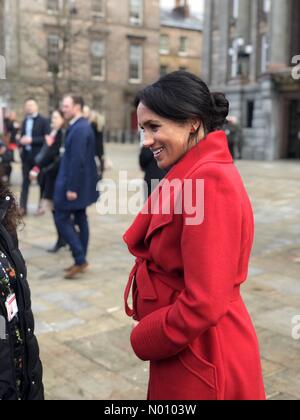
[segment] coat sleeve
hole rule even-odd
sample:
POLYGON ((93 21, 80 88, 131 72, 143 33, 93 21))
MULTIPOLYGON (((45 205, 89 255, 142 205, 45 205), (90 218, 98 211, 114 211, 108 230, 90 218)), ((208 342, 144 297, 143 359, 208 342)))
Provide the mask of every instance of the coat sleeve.
POLYGON ((131 344, 136 354, 140 359, 154 361, 164 359, 175 355, 184 349, 198 337, 217 324, 222 317, 228 312, 238 269, 240 254, 242 219, 241 200, 235 192, 234 186, 221 175, 215 174, 210 171, 208 174, 203 173, 199 178, 204 179, 204 222, 197 225, 187 225, 187 220, 190 216, 183 214, 183 224, 181 242, 181 249, 183 264, 185 288, 179 296, 173 305, 166 307, 154 312, 143 319, 131 333, 131 344))
POLYGON ((67 179, 67 191, 79 193, 80 187, 82 180, 82 176, 84 169, 86 154, 88 138, 88 134, 86 128, 77 128, 73 135, 71 141, 71 145, 69 171, 67 179))
POLYGON ((41 168, 44 168, 55 163, 55 161, 59 158, 60 154, 60 148, 62 144, 62 132, 60 129, 55 138, 55 143, 50 146, 48 146, 46 142, 42 147, 40 154, 37 155, 35 159, 36 164, 41 168))

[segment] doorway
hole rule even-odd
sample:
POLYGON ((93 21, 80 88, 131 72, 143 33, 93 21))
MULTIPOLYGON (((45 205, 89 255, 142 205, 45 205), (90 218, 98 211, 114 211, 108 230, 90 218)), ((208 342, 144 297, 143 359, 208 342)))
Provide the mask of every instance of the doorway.
POLYGON ((296 99, 288 102, 288 159, 300 159, 300 99, 296 99))

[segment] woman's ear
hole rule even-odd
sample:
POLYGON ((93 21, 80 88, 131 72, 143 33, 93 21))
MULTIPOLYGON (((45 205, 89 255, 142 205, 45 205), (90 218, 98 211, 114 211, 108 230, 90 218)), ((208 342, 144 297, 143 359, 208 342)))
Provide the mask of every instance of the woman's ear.
POLYGON ((190 121, 191 125, 191 129, 193 133, 194 133, 199 130, 202 125, 202 122, 199 120, 194 119, 190 121))

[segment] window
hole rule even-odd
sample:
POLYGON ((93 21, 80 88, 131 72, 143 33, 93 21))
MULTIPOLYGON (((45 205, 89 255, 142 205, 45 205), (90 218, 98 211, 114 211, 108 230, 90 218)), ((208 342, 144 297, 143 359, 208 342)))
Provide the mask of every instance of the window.
POLYGON ((169 36, 167 35, 161 35, 160 40, 160 53, 163 54, 168 54, 170 51, 170 43, 169 36))
POLYGON ((253 128, 254 116, 255 106, 255 102, 252 100, 251 100, 247 102, 247 128, 253 128))
POLYGON ((230 70, 231 68, 230 77, 232 78, 236 78, 238 74, 239 67, 238 58, 238 44, 236 39, 234 39, 232 43, 232 47, 229 49, 229 53, 231 61, 230 70))
POLYGON ((47 0, 47 10, 52 12, 56 12, 59 11, 60 5, 60 0, 47 0))
POLYGON ((143 49, 142 45, 132 44, 130 46, 130 55, 129 60, 130 64, 129 73, 129 78, 131 82, 142 82, 142 78, 143 58, 143 49))
POLYGON ((92 12, 93 16, 98 17, 103 17, 105 13, 104 12, 104 0, 91 0, 92 2, 91 9, 92 7, 92 12))
POLYGON ((238 19, 239 15, 239 9, 240 3, 239 5, 239 0, 233 0, 232 13, 232 15, 234 19, 238 19))
POLYGON ((269 60, 269 45, 268 38, 267 34, 264 34, 261 39, 261 72, 264 73, 267 71, 269 60))
POLYGON ((105 42, 102 40, 94 40, 91 44, 91 73, 92 77, 104 79, 105 77, 105 42))
POLYGON ((179 53, 182 54, 187 54, 188 48, 188 38, 186 37, 180 37, 180 42, 179 53))
POLYGON ((259 20, 264 22, 268 22, 269 17, 271 10, 271 0, 258 0, 258 6, 259 16, 259 20))
POLYGON ((103 96, 101 95, 93 95, 93 109, 99 112, 101 112, 103 109, 103 102, 104 104, 103 96))
POLYGON ((160 76, 164 76, 168 74, 168 66, 164 65, 161 65, 160 68, 160 76))
POLYGON ((263 10, 265 14, 269 14, 271 10, 271 0, 263 0, 263 10))
POLYGON ((130 23, 134 25, 142 25, 143 21, 143 17, 142 19, 143 13, 143 0, 129 0, 130 2, 130 23))
POLYGON ((61 39, 59 35, 54 34, 50 34, 48 37, 48 71, 52 73, 57 73, 58 75, 60 68, 59 69, 60 60, 60 51, 61 39))

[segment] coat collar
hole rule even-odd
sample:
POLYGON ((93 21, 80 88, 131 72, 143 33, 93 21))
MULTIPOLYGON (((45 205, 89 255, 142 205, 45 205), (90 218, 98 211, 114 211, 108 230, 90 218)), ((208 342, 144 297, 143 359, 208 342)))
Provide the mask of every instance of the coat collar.
POLYGON ((77 116, 79 117, 75 117, 70 121, 69 126, 71 127, 75 125, 76 123, 82 119, 83 119, 83 116, 77 116))
POLYGON ((70 122, 70 123, 68 127, 66 132, 66 136, 69 136, 70 134, 79 123, 83 121, 87 121, 83 118, 85 117, 81 117, 75 120, 76 121, 70 122))
POLYGON ((170 170, 166 177, 169 180, 178 178, 179 179, 183 179, 197 167, 209 162, 222 163, 234 163, 228 147, 228 141, 224 131, 216 131, 209 134, 195 146, 186 153, 170 170))

